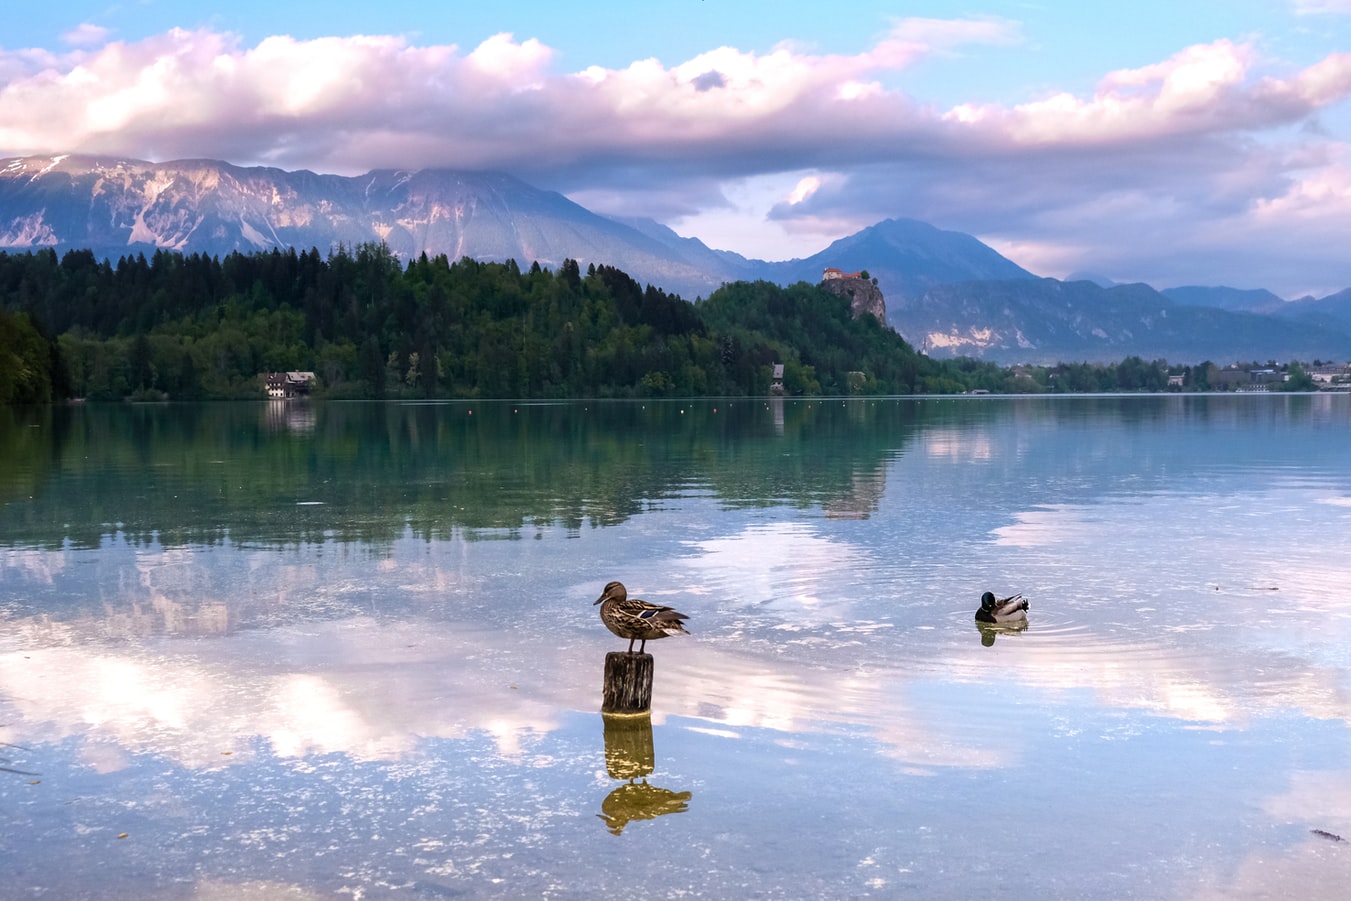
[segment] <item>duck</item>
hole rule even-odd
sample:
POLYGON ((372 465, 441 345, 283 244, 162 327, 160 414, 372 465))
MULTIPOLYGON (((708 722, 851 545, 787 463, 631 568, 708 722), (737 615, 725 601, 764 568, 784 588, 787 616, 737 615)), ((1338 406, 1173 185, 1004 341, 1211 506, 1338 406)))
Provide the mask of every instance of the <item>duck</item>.
POLYGON ((601 604, 599 612, 601 621, 611 632, 620 637, 629 639, 628 654, 634 654, 633 643, 640 640, 639 654, 645 653, 646 640, 654 640, 677 634, 688 634, 681 623, 689 617, 669 607, 651 603, 640 599, 628 597, 625 585, 618 581, 610 581, 605 586, 601 595, 593 604, 601 604))
POLYGON ((981 598, 981 604, 975 615, 975 621, 989 623, 1006 623, 1026 620, 1026 612, 1029 607, 1028 601, 1019 594, 999 599, 990 591, 985 591, 981 598))

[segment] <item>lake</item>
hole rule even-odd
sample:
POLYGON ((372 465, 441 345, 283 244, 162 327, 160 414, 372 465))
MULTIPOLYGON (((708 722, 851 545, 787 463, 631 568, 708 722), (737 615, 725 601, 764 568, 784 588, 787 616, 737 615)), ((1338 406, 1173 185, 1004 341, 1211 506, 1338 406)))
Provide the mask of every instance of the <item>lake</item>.
POLYGON ((383 898, 1038 898, 1095 899, 1344 898, 1350 870, 1351 758, 1351 396, 1322 394, 446 403, 271 403, 80 406, 0 412, 0 895, 70 899, 383 898), (628 646, 602 627, 593 603, 609 580, 687 614, 690 634, 647 644, 656 666, 651 718, 600 715, 604 655, 628 646), (1030 598, 1027 627, 980 628, 972 617, 984 590, 1030 598))

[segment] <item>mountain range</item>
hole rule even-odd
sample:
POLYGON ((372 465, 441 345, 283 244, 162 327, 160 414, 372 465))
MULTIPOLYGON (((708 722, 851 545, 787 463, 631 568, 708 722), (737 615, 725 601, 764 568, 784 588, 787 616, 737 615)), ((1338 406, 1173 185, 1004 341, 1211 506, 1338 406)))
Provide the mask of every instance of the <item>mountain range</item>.
POLYGON ((919 349, 934 356, 972 356, 999 362, 1114 361, 1130 355, 1180 362, 1351 358, 1351 289, 1326 297, 1285 301, 1269 292, 1213 287, 1174 288, 1159 292, 1146 285, 1040 278, 971 236, 910 219, 888 219, 839 240, 808 258, 766 262, 711 248, 649 219, 615 219, 593 213, 556 192, 539 189, 507 174, 444 170, 380 170, 349 177, 192 159, 161 163, 109 157, 67 155, 0 159, 0 250, 87 249, 110 259, 162 249, 219 256, 289 247, 330 249, 380 241, 405 260, 425 254, 558 266, 565 260, 613 265, 639 280, 691 299, 705 297, 725 282, 762 279, 781 284, 820 281, 825 267, 867 271, 885 294, 889 323, 919 349))

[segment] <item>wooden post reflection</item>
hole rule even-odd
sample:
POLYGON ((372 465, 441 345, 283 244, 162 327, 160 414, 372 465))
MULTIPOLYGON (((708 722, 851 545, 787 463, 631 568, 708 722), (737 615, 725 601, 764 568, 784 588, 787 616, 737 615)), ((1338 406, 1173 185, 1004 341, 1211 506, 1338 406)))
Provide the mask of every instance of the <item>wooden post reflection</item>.
POLYGON ((603 715, 605 754, 607 772, 611 778, 628 780, 648 776, 655 770, 655 755, 651 719, 649 714, 635 715, 603 715))
POLYGON ((606 769, 611 778, 626 781, 611 791, 601 803, 602 813, 598 814, 612 834, 620 835, 629 822, 636 820, 650 820, 662 815, 686 811, 691 792, 676 792, 648 784, 645 778, 655 770, 655 755, 650 714, 621 715, 603 714, 606 769))

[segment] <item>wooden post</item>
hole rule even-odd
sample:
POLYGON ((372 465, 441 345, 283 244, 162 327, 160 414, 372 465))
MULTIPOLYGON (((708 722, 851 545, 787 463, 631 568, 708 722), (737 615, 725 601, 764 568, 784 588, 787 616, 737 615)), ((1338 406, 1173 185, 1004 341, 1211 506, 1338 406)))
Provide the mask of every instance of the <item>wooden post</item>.
POLYGON ((632 654, 625 652, 611 652, 606 655, 605 662, 602 713, 611 714, 625 714, 644 713, 649 711, 651 702, 654 668, 653 657, 648 653, 632 654))

